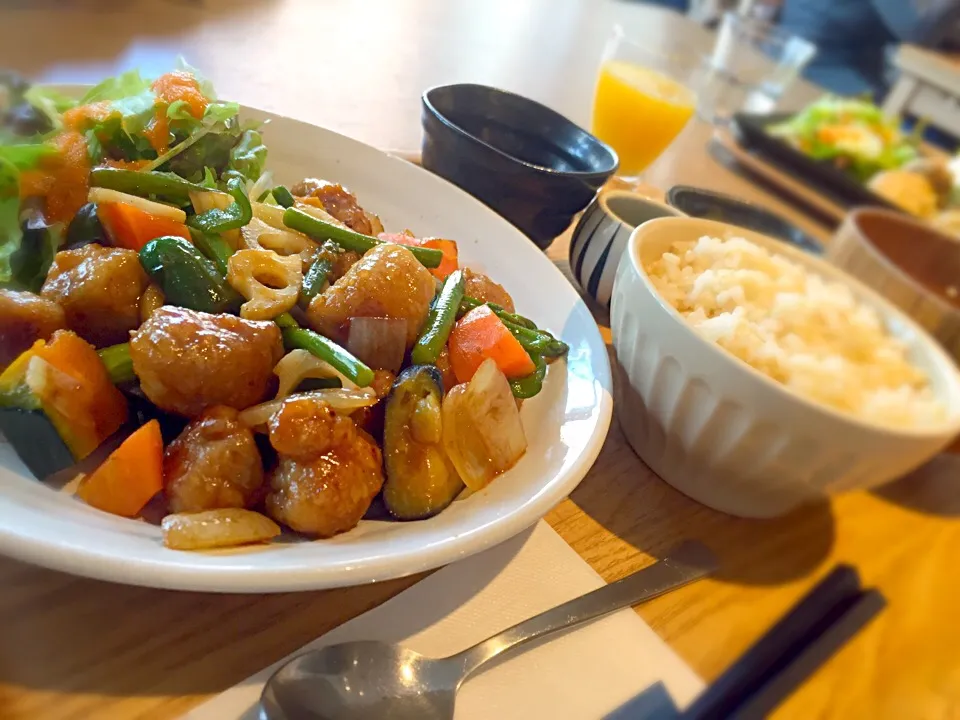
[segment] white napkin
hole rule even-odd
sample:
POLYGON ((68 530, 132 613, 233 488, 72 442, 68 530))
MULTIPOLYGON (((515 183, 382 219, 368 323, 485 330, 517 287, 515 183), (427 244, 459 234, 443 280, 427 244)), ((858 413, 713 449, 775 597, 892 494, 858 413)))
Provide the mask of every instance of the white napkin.
MULTIPOLYGON (((527 618, 603 585, 602 579, 543 521, 524 533, 499 546, 439 570, 382 605, 338 627, 289 656, 193 710, 186 717, 192 720, 255 720, 257 704, 264 682, 279 665, 302 651, 351 640, 376 640, 401 643, 427 656, 445 656, 461 650, 527 618)), ((687 704, 703 687, 702 681, 630 608, 507 656, 504 660, 468 679, 457 699, 456 720, 496 720, 627 718, 634 720, 668 717, 673 714, 664 687, 678 707, 687 704)))

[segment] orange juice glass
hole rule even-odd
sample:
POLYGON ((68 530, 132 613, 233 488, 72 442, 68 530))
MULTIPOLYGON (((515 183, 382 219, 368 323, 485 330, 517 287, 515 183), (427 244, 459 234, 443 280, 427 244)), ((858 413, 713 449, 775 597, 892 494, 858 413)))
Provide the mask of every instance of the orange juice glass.
POLYGON ((615 149, 620 159, 619 175, 637 176, 656 160, 678 135, 694 113, 695 95, 687 88, 699 56, 674 49, 674 53, 658 55, 627 41, 618 27, 601 64, 595 93, 592 122, 592 133, 615 149))

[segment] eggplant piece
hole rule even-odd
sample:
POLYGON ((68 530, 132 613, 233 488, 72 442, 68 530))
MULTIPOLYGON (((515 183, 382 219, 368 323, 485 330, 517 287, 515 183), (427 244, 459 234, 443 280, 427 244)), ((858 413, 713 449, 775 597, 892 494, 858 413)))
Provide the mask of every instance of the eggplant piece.
POLYGON ((67 228, 64 249, 76 249, 93 243, 105 246, 111 246, 97 212, 97 203, 88 202, 79 209, 67 228))
POLYGON ((438 513, 449 505, 465 486, 447 457, 442 445, 441 408, 443 393, 441 374, 434 365, 415 365, 404 370, 397 378, 386 401, 383 452, 386 478, 383 489, 383 498, 387 508, 394 517, 404 520, 424 519, 438 513))
POLYGON ((77 461, 50 420, 42 410, 11 407, 0 407, 0 430, 17 454, 32 473, 39 479, 43 479, 55 473, 75 465, 77 461))

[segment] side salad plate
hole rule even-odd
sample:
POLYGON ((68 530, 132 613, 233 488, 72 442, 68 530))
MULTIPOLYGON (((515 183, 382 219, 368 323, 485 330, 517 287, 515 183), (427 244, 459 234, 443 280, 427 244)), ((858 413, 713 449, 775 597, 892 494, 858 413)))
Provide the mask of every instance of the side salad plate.
MULTIPOLYGON (((228 230, 231 215, 241 204, 242 197, 231 202, 225 192, 245 194, 254 204, 254 223, 258 222, 258 211, 280 218, 292 210, 307 218, 303 236, 319 241, 311 232, 310 203, 336 217, 336 234, 344 238, 337 252, 346 253, 351 243, 376 242, 365 256, 358 250, 353 266, 340 269, 344 282, 324 283, 322 293, 342 293, 355 308, 347 320, 327 319, 339 309, 332 301, 311 320, 319 296, 292 311, 304 329, 284 324, 279 316, 256 314, 255 302, 273 302, 285 292, 259 271, 251 271, 249 283, 258 286, 252 298, 233 277, 242 270, 234 255, 221 266, 230 268, 227 278, 247 302, 218 316, 177 304, 174 285, 164 296, 166 305, 143 315, 139 326, 122 330, 131 337, 127 357, 132 356, 131 388, 117 384, 131 404, 128 423, 99 449, 106 462, 82 464, 39 480, 36 470, 55 454, 47 449, 45 436, 37 435, 32 447, 5 426, 6 436, 0 434, 0 552, 28 562, 71 573, 116 582, 165 588, 219 592, 274 592, 316 589, 362 584, 425 571, 462 558, 506 540, 536 522, 575 488, 596 459, 608 430, 612 411, 610 367, 606 347, 590 312, 556 266, 514 227, 467 193, 415 165, 323 128, 252 108, 239 107, 239 121, 243 127, 257 127, 266 150, 265 166, 256 183, 249 174, 244 189, 242 162, 212 172, 204 167, 201 176, 185 178, 191 183, 211 188, 208 197, 227 198, 226 205, 198 206, 196 199, 182 202, 190 228, 184 243, 192 236, 201 251, 198 232, 237 232, 236 225, 228 230), (177 330, 196 322, 198 337, 222 320, 223 327, 241 326, 237 332, 270 338, 267 351, 259 352, 255 346, 231 358, 212 357, 219 378, 247 378, 256 362, 274 363, 292 356, 291 344, 316 365, 335 368, 330 377, 341 389, 303 391, 299 413, 317 398, 334 398, 322 405, 336 422, 346 421, 351 440, 368 461, 367 478, 379 476, 382 451, 388 485, 391 477, 390 462, 398 462, 388 446, 393 401, 400 405, 408 387, 400 388, 402 378, 425 378, 428 385, 441 375, 453 377, 459 392, 461 424, 474 410, 462 407, 481 379, 507 391, 509 409, 490 401, 489 412, 512 412, 517 405, 525 443, 513 457, 481 483, 468 481, 452 502, 405 512, 402 503, 387 497, 385 510, 367 512, 359 523, 337 526, 331 531, 309 532, 310 520, 303 521, 306 504, 296 505, 296 495, 311 476, 284 477, 278 467, 288 467, 288 474, 308 465, 312 472, 335 472, 318 456, 284 458, 293 433, 310 425, 297 419, 292 409, 284 440, 280 408, 291 408, 289 397, 283 400, 283 375, 279 383, 271 376, 269 390, 226 409, 217 421, 233 428, 245 423, 244 434, 256 429, 254 440, 243 445, 251 452, 273 453, 272 460, 263 455, 263 469, 255 468, 253 476, 265 478, 261 487, 252 489, 241 500, 226 503, 262 513, 261 521, 284 531, 268 542, 193 551, 180 548, 166 535, 171 526, 157 522, 161 515, 182 510, 202 510, 209 506, 193 504, 182 488, 171 488, 170 472, 185 473, 194 482, 201 466, 183 468, 183 463, 202 463, 202 453, 183 438, 194 427, 194 440, 205 432, 198 424, 201 408, 180 396, 210 368, 202 364, 182 366, 176 379, 162 376, 170 370, 148 358, 149 352, 162 353, 177 330), (144 511, 130 513, 133 517, 107 511, 113 499, 97 499, 97 492, 109 492, 110 484, 100 477, 101 485, 82 492, 83 483, 98 474, 120 476, 141 459, 133 448, 149 448, 149 443, 128 433, 140 434, 151 423, 133 409, 138 401, 161 413, 171 410, 189 424, 175 442, 180 443, 175 452, 165 430, 164 492, 156 495, 144 511), (356 323, 365 327, 400 329, 401 351, 384 391, 377 390, 375 402, 386 406, 386 429, 378 436, 336 403, 336 399, 373 397, 375 383, 361 373, 344 371, 337 353, 348 347, 357 358, 369 357, 354 349, 357 338, 338 334, 355 332, 352 323, 358 317, 373 317, 384 314, 384 323, 356 323), (519 359, 537 369, 528 376, 523 369, 511 373, 509 363, 496 353, 478 356, 479 366, 469 366, 470 352, 454 346, 456 333, 469 336, 468 317, 487 328, 500 321, 519 343, 526 337, 552 340, 564 353, 544 349, 539 356, 525 343, 521 346, 530 354, 519 359), (368 229, 355 231, 330 206, 301 196, 311 189, 297 191, 306 178, 321 178, 349 190, 336 197, 361 204, 368 229), (408 342, 403 349, 404 324, 392 313, 386 298, 400 286, 409 304, 417 286, 414 278, 426 277, 427 296, 415 328, 406 317, 408 342), (378 275, 371 256, 401 253, 390 261, 411 264, 410 277, 393 268, 376 292, 377 299, 358 300, 349 293, 366 292, 361 284, 378 275), (459 297, 471 295, 471 278, 479 274, 487 276, 512 297, 514 312, 506 311, 500 298, 483 297, 479 306, 466 307, 459 297), (438 274, 442 264, 431 269, 424 259, 432 252, 447 262, 447 247, 416 239, 439 238, 456 241, 453 266, 438 274), (450 342, 438 350, 423 333, 435 324, 442 329, 444 313, 451 313, 450 342), (440 365, 436 352, 450 353, 453 363, 442 372, 429 363, 440 365), (282 187, 295 190, 284 198, 266 191, 282 187), (517 389, 531 377, 537 381, 535 391, 517 389), (250 420, 250 408, 263 408, 258 419, 250 420), (320 339, 320 351, 312 341, 296 341, 308 336, 320 339), (374 302, 382 303, 381 312, 368 311, 374 302), (152 516, 149 508, 159 505, 165 508, 152 516), (78 481, 76 468, 86 473, 78 481), (347 286, 351 277, 359 288, 347 286), (399 245, 413 247, 409 252, 399 245)), ((67 312, 67 328, 57 332, 70 335, 70 343, 55 335, 45 338, 46 349, 23 363, 23 373, 4 372, 7 384, 1 392, 35 390, 36 372, 46 367, 55 377, 58 366, 53 347, 97 348, 111 375, 116 371, 102 353, 105 346, 116 347, 117 338, 96 342, 83 328, 71 325, 69 284, 53 285, 50 278, 61 270, 66 277, 65 261, 57 259, 45 281, 42 276, 31 290, 46 299, 59 297, 67 312)), ((153 118, 145 123, 132 118, 130 128, 124 125, 140 103, 151 103, 149 93, 142 90, 122 100, 108 99, 85 115, 99 122, 120 106, 119 122, 138 143, 156 129, 153 118)), ((164 104, 169 111, 171 149, 184 140, 175 133, 177 117, 189 118, 191 97, 164 104)), ((159 250, 145 244, 134 248, 153 284, 169 269, 158 259, 153 269, 145 259, 150 252, 162 259, 159 250)), ((454 394, 449 385, 434 400, 422 399, 417 408, 427 407, 426 417, 446 419, 446 401, 454 394)), ((399 427, 404 439, 434 436, 431 424, 399 427)), ((294 268, 301 294, 307 285, 307 261, 304 257, 304 271, 294 268), (305 272, 302 286, 298 273, 305 272)), ((90 91, 82 87, 64 87, 57 90, 73 98, 90 91)), ((153 169, 140 159, 135 170, 178 172, 169 165, 153 169)), ((116 203, 117 197, 94 187, 92 197, 116 203)), ((21 183, 35 182, 25 160, 19 176, 21 183)), ((286 255, 276 267, 298 266, 299 257, 286 255)), ((381 484, 368 485, 364 503, 370 503, 381 484)), ((110 240, 117 226, 106 226, 105 245, 122 246, 110 240)), ((262 152, 251 147, 249 160, 264 164, 262 152)), ((222 479, 225 488, 247 472, 239 468, 236 476, 222 479)), ((447 437, 436 429, 437 447, 446 447, 447 437)), ((450 464, 462 471, 463 458, 456 459, 450 450, 450 464)), ((214 463, 202 472, 220 473, 224 466, 214 463)), ((186 346, 172 354, 186 357, 195 351, 186 346)), ((63 112, 49 103, 42 109, 49 114, 63 112)), ((213 117, 205 132, 219 126, 220 118, 213 117)), ((144 460, 139 473, 148 475, 150 463, 144 460)), ((155 194, 150 194, 141 209, 158 200, 155 194)), ((123 169, 125 161, 112 160, 112 168, 123 169)), ((230 104, 222 103, 224 116, 230 113, 230 104)), ((101 141, 88 132, 88 143, 101 141)), ((63 251, 72 238, 60 240, 63 251)), ((291 232, 281 237, 298 236, 290 223, 291 232)), ((173 249, 175 238, 163 237, 173 249)), ((212 96, 204 83, 199 83, 205 94, 212 96)), ((236 237, 247 238, 245 226, 236 237)), ((381 501, 379 495, 372 501, 375 509, 381 501)), ((41 410, 49 408, 45 400, 39 403, 41 410)), ((268 251, 257 249, 245 251, 254 254, 268 251)), ((115 86, 111 89, 115 97, 121 91, 115 86)), ((165 146, 154 153, 163 157, 165 146)), ((242 160, 240 151, 230 157, 242 160)), ((301 397, 297 388, 290 397, 301 397)), ((326 488, 321 478, 316 487, 326 488)), ((327 438, 331 446, 340 441, 327 438)), ((353 496, 350 489, 342 497, 353 496)), ((517 438, 506 438, 514 445, 517 438)))

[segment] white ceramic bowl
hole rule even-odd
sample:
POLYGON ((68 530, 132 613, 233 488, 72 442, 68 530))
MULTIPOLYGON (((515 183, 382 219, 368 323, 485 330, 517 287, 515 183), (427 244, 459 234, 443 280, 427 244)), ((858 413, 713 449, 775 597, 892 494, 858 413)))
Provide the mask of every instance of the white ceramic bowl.
POLYGON ((880 485, 912 470, 944 448, 960 431, 960 373, 938 344, 907 316, 865 286, 826 262, 771 238, 719 222, 690 218, 665 218, 647 222, 632 234, 617 273, 612 302, 612 330, 619 374, 615 404, 625 436, 642 459, 667 482, 699 502, 728 513, 748 517, 773 517, 828 493, 880 485), (948 408, 949 420, 941 426, 915 430, 886 428, 836 411, 795 394, 716 345, 704 340, 656 292, 642 268, 675 241, 705 236, 745 238, 781 254, 831 280, 847 282, 860 300, 877 309, 891 333, 907 342, 910 360, 928 372, 933 390, 948 408))

